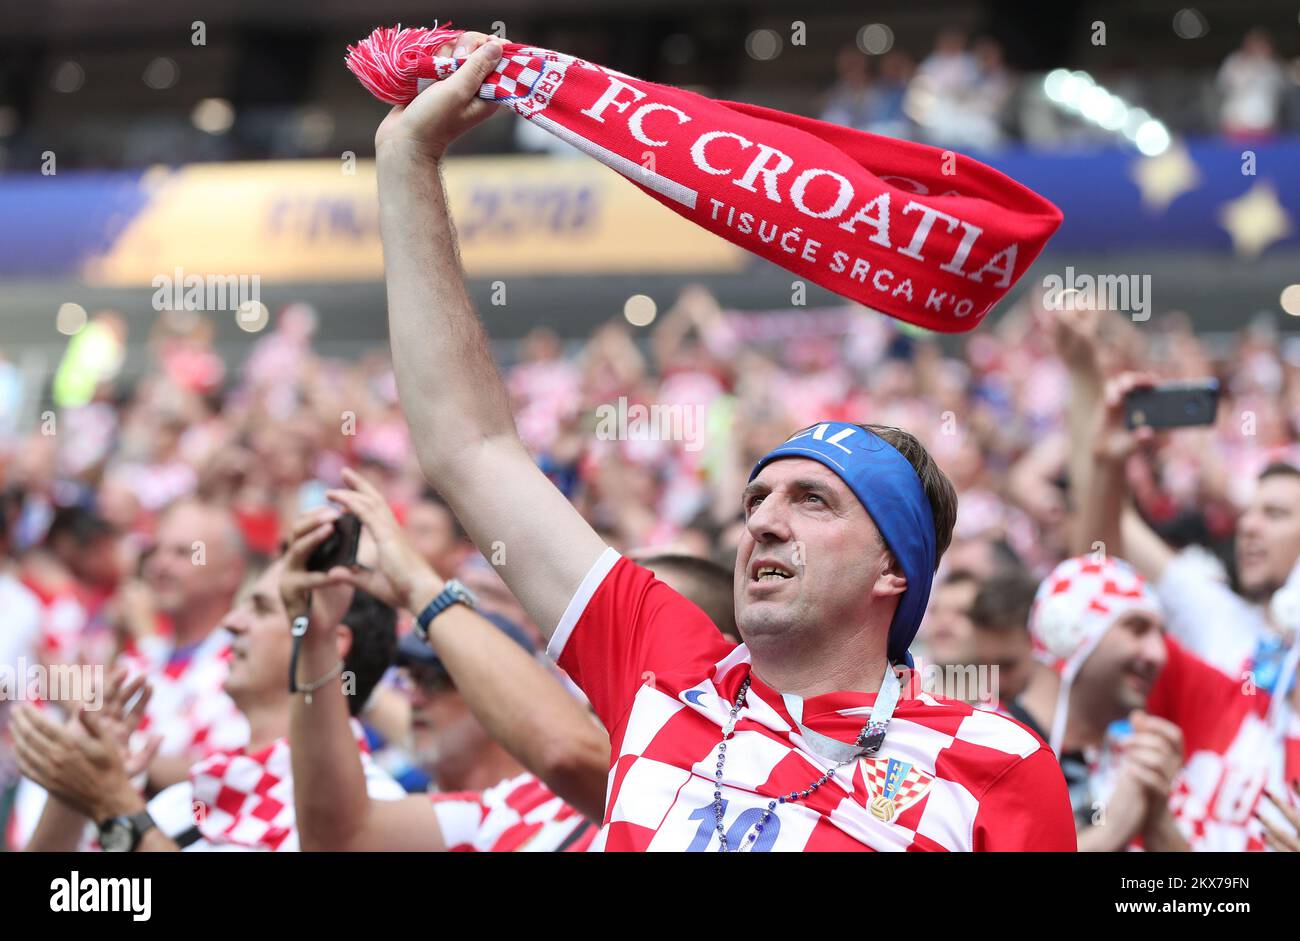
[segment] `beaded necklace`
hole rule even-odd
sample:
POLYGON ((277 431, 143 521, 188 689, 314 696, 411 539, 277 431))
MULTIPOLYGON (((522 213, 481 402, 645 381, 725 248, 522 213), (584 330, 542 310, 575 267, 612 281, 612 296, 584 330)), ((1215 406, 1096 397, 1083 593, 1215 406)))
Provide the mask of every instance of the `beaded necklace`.
MULTIPOLYGON (((770 800, 762 816, 737 852, 752 848, 779 805, 809 797, 834 776, 835 772, 863 756, 876 753, 883 743, 886 730, 899 694, 899 682, 892 668, 887 667, 885 679, 877 698, 877 702, 856 740, 858 751, 833 766, 802 791, 794 791, 770 800)), ((739 712, 744 705, 752 678, 746 677, 742 683, 723 730, 723 737, 718 747, 718 759, 716 765, 714 799, 715 823, 720 842, 719 852, 729 852, 730 848, 723 821, 724 811, 721 788, 726 756, 727 741, 734 733, 739 712)))

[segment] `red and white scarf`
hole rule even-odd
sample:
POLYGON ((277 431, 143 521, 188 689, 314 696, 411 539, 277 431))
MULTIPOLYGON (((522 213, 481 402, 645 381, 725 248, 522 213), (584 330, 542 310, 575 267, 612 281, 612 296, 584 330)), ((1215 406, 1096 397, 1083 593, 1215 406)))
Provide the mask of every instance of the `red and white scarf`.
MULTIPOLYGON (((218 752, 193 766, 190 774, 195 824, 203 838, 213 845, 230 844, 269 851, 298 851, 299 845, 294 808, 294 791, 289 740, 282 737, 254 754, 241 749, 218 752)), ((355 719, 350 723, 365 765, 369 762, 368 748, 362 726, 355 719)))
MULTIPOLYGON (((481 86, 478 97, 499 103, 621 173, 655 199, 700 226, 831 291, 902 320, 945 333, 973 329, 1029 267, 1063 219, 1054 204, 988 166, 946 150, 871 134, 748 104, 713 100, 683 89, 652 83, 558 52, 507 41, 496 69, 481 86)), ((407 105, 423 88, 454 73, 467 60, 435 56, 437 50, 461 37, 463 30, 380 29, 348 50, 346 64, 375 96, 392 104, 407 105)))

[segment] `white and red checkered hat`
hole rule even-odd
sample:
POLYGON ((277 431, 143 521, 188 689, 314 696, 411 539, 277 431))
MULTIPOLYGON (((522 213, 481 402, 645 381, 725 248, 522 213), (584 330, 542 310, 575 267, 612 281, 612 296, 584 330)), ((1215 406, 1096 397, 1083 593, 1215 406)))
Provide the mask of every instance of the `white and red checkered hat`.
POLYGON ((1160 614, 1159 602, 1146 580, 1124 561, 1104 556, 1085 555, 1068 559, 1060 563, 1039 586, 1029 617, 1029 628, 1035 645, 1060 673, 1072 662, 1084 660, 1108 628, 1122 615, 1137 610, 1160 614))
POLYGON ((1074 678, 1109 628, 1122 616, 1134 611, 1144 611, 1160 616, 1161 610, 1157 597, 1144 578, 1126 562, 1107 556, 1090 554, 1071 558, 1060 563, 1039 586, 1029 617, 1029 629, 1036 650, 1061 676, 1061 689, 1052 725, 1051 746, 1059 753, 1068 706, 1068 694, 1074 678))

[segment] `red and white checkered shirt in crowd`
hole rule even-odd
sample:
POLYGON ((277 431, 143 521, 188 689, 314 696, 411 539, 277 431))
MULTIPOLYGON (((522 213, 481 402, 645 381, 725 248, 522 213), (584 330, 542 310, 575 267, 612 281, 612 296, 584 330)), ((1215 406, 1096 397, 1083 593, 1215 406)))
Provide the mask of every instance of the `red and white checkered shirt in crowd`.
POLYGON ((433 794, 431 798, 446 848, 454 852, 553 852, 558 850, 581 852, 589 851, 599 828, 556 795, 531 773, 524 773, 482 792, 453 792, 433 794))
MULTIPOLYGON (((743 679, 752 683, 727 749, 722 791, 729 846, 742 846, 772 798, 807 788, 834 764, 813 753, 779 695, 752 672, 748 649, 728 644, 700 609, 653 577, 651 573, 608 549, 585 577, 553 636, 549 651, 584 691, 612 736, 613 760, 608 784, 605 824, 596 846, 609 850, 715 851, 718 847, 713 794, 719 741, 743 679)), ((960 703, 904 692, 879 755, 844 767, 808 799, 779 805, 752 850, 1075 850, 1077 841, 1064 779, 1056 759, 1040 738, 1013 720, 960 703), (897 791, 881 788, 887 774, 896 779, 897 791)), ((856 739, 876 696, 843 691, 803 701, 804 726, 845 743, 856 739)))
POLYGON ((163 736, 158 754, 164 756, 191 756, 197 760, 217 751, 241 747, 248 741, 248 723, 224 690, 230 654, 230 634, 219 627, 189 652, 179 655, 165 638, 150 638, 123 653, 121 661, 127 665, 132 678, 142 672, 148 676, 153 693, 138 733, 163 736))
POLYGON ((45 662, 54 664, 77 663, 81 660, 83 635, 88 621, 88 612, 72 585, 52 589, 31 577, 23 577, 20 582, 37 600, 40 606, 40 628, 39 655, 45 662))
POLYGON ((1291 828, 1263 796, 1265 788, 1300 810, 1294 786, 1300 779, 1300 715, 1286 702, 1227 675, 1184 649, 1179 643, 1166 637, 1168 659, 1148 698, 1149 711, 1179 725, 1184 735, 1184 767, 1171 794, 1170 809, 1179 828, 1194 850, 1221 851, 1259 851, 1267 848, 1256 812, 1263 814, 1285 833, 1291 828))
MULTIPOLYGON (((182 851, 299 851, 299 836, 296 826, 290 745, 287 738, 281 738, 253 754, 242 748, 217 752, 193 766, 188 780, 163 790, 148 805, 149 812, 163 833, 181 843, 182 851)), ((350 723, 361 753, 367 793, 374 800, 399 800, 406 794, 390 776, 370 760, 362 727, 355 719, 350 723)))

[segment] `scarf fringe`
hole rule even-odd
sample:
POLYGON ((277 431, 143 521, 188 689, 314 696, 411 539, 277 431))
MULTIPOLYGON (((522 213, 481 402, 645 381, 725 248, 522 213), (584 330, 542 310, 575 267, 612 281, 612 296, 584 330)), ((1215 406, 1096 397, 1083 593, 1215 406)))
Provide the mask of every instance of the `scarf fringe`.
POLYGON ((371 94, 392 105, 408 105, 418 93, 417 60, 422 56, 432 57, 440 47, 459 38, 465 31, 450 28, 451 23, 431 28, 380 27, 353 46, 348 47, 345 64, 371 94))

